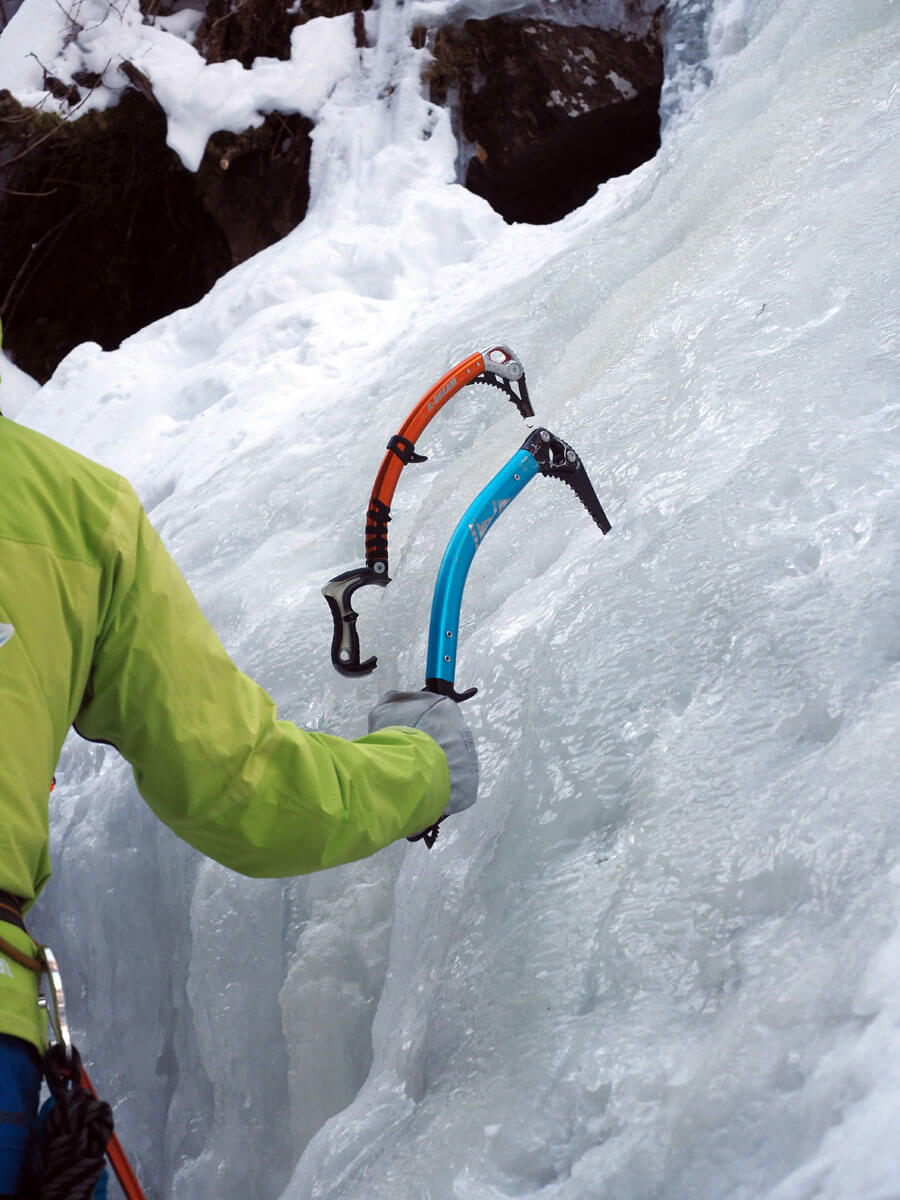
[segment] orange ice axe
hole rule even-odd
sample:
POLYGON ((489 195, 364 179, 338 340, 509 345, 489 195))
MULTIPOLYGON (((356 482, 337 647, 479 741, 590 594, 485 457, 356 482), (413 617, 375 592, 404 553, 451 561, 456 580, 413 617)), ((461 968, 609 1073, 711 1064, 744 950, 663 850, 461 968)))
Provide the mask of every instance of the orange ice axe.
POLYGON ((502 345, 495 345, 484 351, 473 353, 448 370, 422 397, 390 440, 372 490, 367 513, 365 536, 366 564, 334 576, 321 590, 331 609, 334 625, 331 653, 332 663, 337 671, 348 676, 366 674, 375 669, 378 660, 374 656, 362 661, 356 623, 358 615, 351 606, 352 595, 360 588, 369 585, 384 587, 391 581, 388 571, 388 525, 395 488, 405 465, 426 461, 426 456, 416 453, 415 444, 432 419, 455 394, 468 385, 485 384, 501 389, 525 419, 535 416, 528 395, 523 366, 510 349, 502 345))

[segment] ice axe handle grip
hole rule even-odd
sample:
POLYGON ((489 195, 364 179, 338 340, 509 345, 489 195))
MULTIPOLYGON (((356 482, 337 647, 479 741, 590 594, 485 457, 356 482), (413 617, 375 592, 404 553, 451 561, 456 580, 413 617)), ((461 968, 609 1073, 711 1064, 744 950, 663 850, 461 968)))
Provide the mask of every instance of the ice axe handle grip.
POLYGON ((342 573, 332 579, 321 589, 331 611, 334 626, 331 650, 332 664, 338 672, 351 677, 369 673, 375 669, 378 659, 374 656, 362 662, 359 639, 356 627, 358 613, 352 608, 351 599, 357 589, 367 585, 386 586, 390 581, 386 569, 379 572, 376 568, 366 566, 342 573))

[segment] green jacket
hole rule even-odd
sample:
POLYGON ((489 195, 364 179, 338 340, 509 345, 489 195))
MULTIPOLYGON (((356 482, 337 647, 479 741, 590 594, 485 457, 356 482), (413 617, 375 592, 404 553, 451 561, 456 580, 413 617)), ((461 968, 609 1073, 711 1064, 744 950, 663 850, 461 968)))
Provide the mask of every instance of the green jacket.
MULTIPOLYGON (((126 480, 27 428, 0 417, 0 888, 33 902, 51 874, 48 853, 48 793, 63 741, 72 723, 84 737, 114 745, 131 764, 140 793, 157 815, 188 843, 234 870, 250 876, 290 876, 355 860, 434 823, 449 799, 447 758, 431 737, 409 728, 389 728, 352 742, 279 721, 273 700, 231 662, 126 480)), ((44 1035, 36 1004, 36 976, 0 953, 0 1030, 41 1045, 44 1035)), ((0 936, 33 954, 34 944, 16 928, 0 921, 0 936)))

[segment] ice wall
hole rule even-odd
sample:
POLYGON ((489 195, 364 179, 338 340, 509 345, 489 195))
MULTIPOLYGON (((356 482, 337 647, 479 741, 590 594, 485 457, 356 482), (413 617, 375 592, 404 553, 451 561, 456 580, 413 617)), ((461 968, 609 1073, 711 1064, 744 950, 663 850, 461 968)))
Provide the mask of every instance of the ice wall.
POLYGON ((464 392, 428 432, 429 463, 404 473, 391 530, 396 582, 379 597, 360 596, 360 630, 382 662, 374 678, 354 685, 328 665, 329 618, 318 588, 341 566, 361 561, 362 515, 385 439, 428 383, 457 357, 502 337, 522 356, 542 419, 580 450, 614 525, 604 542, 564 487, 538 479, 492 530, 469 574, 457 678, 482 690, 466 708, 483 758, 482 800, 434 848, 397 846, 364 863, 288 883, 247 881, 199 858, 154 822, 113 751, 73 744, 65 751, 53 815, 54 876, 36 925, 64 962, 79 1038, 153 1196, 484 1200, 514 1195, 554 1200, 706 1200, 888 1197, 897 1178, 898 819, 896 812, 898 685, 896 327, 891 191, 897 168, 897 16, 877 0, 786 0, 775 10, 715 9, 745 19, 739 44, 706 94, 673 124, 657 158, 552 229, 509 228, 442 174, 452 153, 445 125, 407 81, 379 105, 368 89, 385 65, 387 40, 335 90, 317 133, 317 203, 304 227, 224 279, 203 303, 139 334, 113 355, 85 345, 74 352, 20 417, 128 473, 233 655, 300 723, 355 736, 381 689, 422 683, 431 582, 454 519, 524 435, 513 409, 493 392, 464 392))

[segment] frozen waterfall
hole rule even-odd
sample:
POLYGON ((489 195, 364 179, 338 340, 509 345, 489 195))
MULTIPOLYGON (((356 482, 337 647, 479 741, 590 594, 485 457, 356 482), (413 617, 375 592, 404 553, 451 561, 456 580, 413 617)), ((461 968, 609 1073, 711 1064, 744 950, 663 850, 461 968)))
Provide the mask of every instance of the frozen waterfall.
MULTIPOLYGON (((900 910, 897 314, 898 12, 887 0, 721 0, 672 6, 663 143, 657 157, 552 227, 510 226, 454 181, 450 121, 422 97, 408 31, 432 0, 387 1, 367 15, 374 48, 358 52, 343 26, 320 43, 327 88, 307 84, 317 107, 310 216, 293 234, 224 277, 202 302, 144 329, 111 354, 82 344, 38 393, 23 395, 18 418, 127 474, 235 660, 300 724, 357 737, 382 690, 422 685, 431 589, 444 544, 465 506, 525 436, 513 408, 488 389, 466 389, 427 431, 428 462, 403 473, 391 531, 395 581, 384 593, 359 595, 360 621, 381 666, 362 682, 339 679, 329 664, 330 619, 319 589, 339 568, 361 561, 363 514, 385 440, 425 388, 456 360, 499 339, 520 355, 541 420, 580 451, 614 527, 603 540, 566 489, 538 479, 496 524, 474 562, 464 600, 457 680, 480 691, 465 708, 481 749, 481 801, 450 824, 432 853, 404 843, 360 864, 288 882, 245 880, 200 857, 155 821, 113 750, 68 742, 53 799, 54 878, 34 913, 34 932, 55 947, 66 974, 77 1037, 151 1197, 172 1200, 808 1200, 886 1200, 900 1196, 900 910)), ((206 119, 186 105, 179 129, 206 119)))

